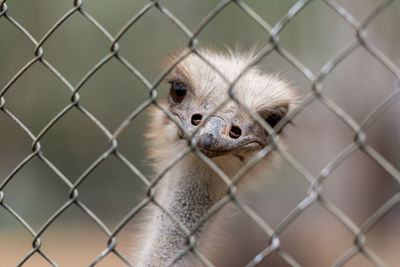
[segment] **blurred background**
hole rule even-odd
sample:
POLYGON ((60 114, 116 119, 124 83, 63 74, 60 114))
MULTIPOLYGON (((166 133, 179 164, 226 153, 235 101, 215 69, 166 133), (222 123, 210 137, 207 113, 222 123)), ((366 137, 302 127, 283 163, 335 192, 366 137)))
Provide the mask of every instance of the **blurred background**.
MULTIPOLYGON (((359 227, 383 204, 399 190, 399 184, 383 168, 361 151, 356 151, 329 175, 322 188, 323 196, 334 204, 359 227)), ((330 98, 359 123, 395 89, 396 77, 360 46, 333 70, 323 82, 323 94, 330 98)), ((280 44, 315 74, 348 43, 355 38, 355 30, 322 1, 311 1, 280 33, 280 44)), ((286 128, 291 155, 316 177, 331 160, 354 141, 354 133, 344 122, 316 99, 294 119, 294 125, 286 128)), ((340 222, 318 203, 314 203, 280 235, 282 248, 304 266, 330 266, 354 244, 354 237, 340 222)), ((43 154, 73 183, 109 146, 107 139, 94 123, 74 107, 40 139, 43 154)), ((80 103, 113 133, 129 114, 148 97, 148 89, 114 57, 91 77, 80 90, 80 103)), ((78 188, 80 200, 111 229, 146 196, 146 189, 142 181, 114 156, 110 156, 91 173, 78 188)), ((77 84, 93 66, 110 52, 110 40, 77 11, 59 27, 43 45, 44 57, 73 85, 77 84)), ((13 177, 4 189, 4 202, 14 210, 36 231, 68 200, 69 188, 39 158, 34 158, 13 177)), ((36 62, 10 88, 5 95, 5 108, 11 112, 36 135, 70 102, 71 92, 59 79, 40 63, 36 62)), ((119 41, 120 53, 151 82, 161 74, 164 59, 177 50, 187 47, 188 38, 164 15, 154 6, 131 27, 119 41)), ((42 250, 61 266, 88 266, 107 246, 107 235, 81 210, 73 204, 41 236, 42 250)), ((262 187, 242 198, 273 228, 307 196, 308 182, 286 162, 278 171, 263 178, 262 187)), ((214 18, 198 36, 199 46, 219 49, 239 47, 243 51, 267 45, 270 36, 249 16, 232 2, 214 18)), ((243 266, 268 245, 268 237, 253 220, 238 210, 233 221, 226 225, 226 234, 217 258, 212 261, 216 266, 243 266)), ((53 24, 73 6, 73 1, 26 0, 22 1, 7 1, 9 15, 21 24, 36 40, 40 40, 53 24)), ((0 90, 34 55, 34 45, 3 16, 0 20, 0 90)), ((400 164, 400 102, 396 101, 367 131, 367 143, 399 170, 400 164)), ((367 27, 367 40, 399 67, 400 63, 400 1, 395 1, 367 27)), ((0 109, 0 185, 19 163, 31 153, 32 139, 0 109)), ((366 246, 391 266, 398 266, 400 246, 400 205, 396 205, 367 233, 366 246)), ((114 36, 149 1, 141 0, 84 0, 82 8, 114 36)), ((0 205, 0 266, 15 266, 31 251, 33 236, 0 205)), ((147 117, 142 112, 118 138, 118 150, 149 178, 152 174, 145 154, 143 133, 147 117)), ((163 0, 161 4, 169 10, 192 31, 219 1, 163 0)), ((280 72, 305 95, 311 91, 311 83, 296 69, 276 52, 271 52, 259 65, 267 72, 280 72)), ((272 26, 297 2, 290 0, 247 0, 247 4, 272 26)), ((379 2, 371 0, 336 1, 361 22, 379 2)), ((127 257, 134 241, 129 224, 117 236, 117 249, 127 257)), ((124 266, 123 262, 111 253, 96 266, 124 266)), ((289 266, 279 256, 271 255, 259 266, 289 266)), ((346 266, 374 266, 358 253, 346 266)), ((51 266, 40 256, 36 254, 23 266, 51 266)), ((161 98, 168 92, 163 82, 157 89, 161 98)))

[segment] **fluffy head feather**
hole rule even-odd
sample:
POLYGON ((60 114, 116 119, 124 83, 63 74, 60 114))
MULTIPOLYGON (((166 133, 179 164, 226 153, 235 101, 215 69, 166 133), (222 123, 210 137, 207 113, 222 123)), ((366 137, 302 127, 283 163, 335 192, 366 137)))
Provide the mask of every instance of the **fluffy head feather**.
MULTIPOLYGON (((209 102, 217 103, 228 96, 229 83, 232 83, 252 62, 254 58, 254 53, 242 54, 230 51, 226 53, 219 53, 209 50, 200 50, 199 53, 211 64, 208 64, 201 58, 195 54, 191 54, 179 63, 172 72, 170 79, 182 79, 189 84, 198 104, 209 102), (214 69, 217 69, 227 80, 226 82, 219 73, 214 69)), ((252 67, 246 71, 234 85, 234 94, 238 101, 246 106, 255 112, 282 104, 286 103, 290 105, 289 110, 296 101, 295 91, 290 84, 277 74, 271 74, 263 73, 256 67, 252 67)), ((177 58, 173 58, 170 62, 174 62, 177 58)))

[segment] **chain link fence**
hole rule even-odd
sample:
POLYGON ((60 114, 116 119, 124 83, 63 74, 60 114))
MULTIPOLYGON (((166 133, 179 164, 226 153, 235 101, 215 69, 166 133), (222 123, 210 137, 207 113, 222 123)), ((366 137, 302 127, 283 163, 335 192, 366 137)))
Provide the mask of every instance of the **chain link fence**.
MULTIPOLYGON (((379 1, 361 22, 337 2, 328 0, 321 1, 327 7, 337 14, 341 20, 352 28, 353 37, 343 48, 327 61, 318 72, 313 72, 280 43, 280 33, 293 19, 305 10, 312 1, 303 0, 297 1, 277 23, 270 25, 260 14, 244 1, 238 0, 225 0, 217 3, 195 28, 191 30, 170 10, 164 1, 150 1, 131 17, 114 36, 100 22, 85 9, 85 1, 73 0, 72 7, 39 39, 35 38, 26 26, 13 16, 8 1, 2 0, 0 4, 0 23, 9 23, 14 31, 20 31, 31 44, 33 57, 7 81, 0 84, 0 113, 9 119, 32 141, 31 152, 0 180, 0 209, 12 216, 15 223, 21 224, 32 237, 32 249, 19 261, 19 267, 28 264, 33 257, 39 255, 51 266, 59 266, 50 254, 41 249, 45 243, 42 239, 43 234, 72 206, 76 206, 102 230, 107 237, 104 250, 93 260, 90 266, 100 264, 107 255, 114 254, 128 266, 135 266, 128 256, 117 249, 117 236, 135 216, 140 216, 140 212, 151 203, 157 206, 168 216, 177 223, 190 242, 185 250, 180 253, 176 260, 189 253, 193 254, 206 266, 215 266, 212 262, 196 248, 194 236, 200 227, 217 212, 228 203, 233 204, 258 225, 269 236, 268 245, 263 250, 253 253, 252 259, 246 266, 257 266, 272 254, 279 255, 289 266, 301 266, 301 263, 281 246, 281 235, 314 203, 318 203, 350 232, 355 243, 332 264, 335 266, 343 266, 359 253, 374 266, 386 266, 385 260, 367 246, 366 240, 371 229, 390 211, 400 203, 400 177, 399 166, 395 166, 380 153, 366 142, 366 132, 398 99, 400 91, 400 84, 394 85, 390 94, 359 123, 338 104, 323 92, 323 82, 344 60, 352 55, 356 49, 361 48, 374 58, 377 62, 398 79, 400 78, 400 68, 389 58, 368 40, 366 32, 369 26, 384 10, 388 9, 397 1, 389 0, 379 1), (153 179, 146 175, 124 155, 118 141, 121 134, 150 106, 158 107, 179 126, 180 124, 168 110, 163 109, 159 103, 158 90, 164 80, 175 66, 191 54, 195 54, 210 66, 226 81, 222 73, 203 57, 198 48, 200 43, 198 37, 223 10, 232 4, 240 9, 252 20, 260 26, 269 38, 268 44, 257 51, 255 59, 230 86, 230 91, 243 74, 252 66, 258 63, 271 53, 276 52, 302 74, 311 85, 297 108, 289 114, 273 129, 263 122, 264 129, 273 137, 273 142, 265 148, 238 173, 231 180, 212 161, 199 151, 191 140, 188 148, 171 161, 169 167, 160 173, 153 179), (189 230, 155 199, 155 186, 169 169, 190 152, 195 153, 215 171, 230 189, 228 194, 209 210, 194 229, 189 230), (306 109, 313 101, 318 101, 343 122, 351 130, 354 140, 333 158, 320 171, 318 175, 314 175, 288 152, 279 147, 275 134, 287 121, 292 120, 306 109), (280 222, 277 226, 272 227, 252 208, 239 198, 236 193, 236 186, 239 181, 260 159, 273 150, 278 151, 284 160, 300 174, 308 185, 308 192, 304 197, 280 222), (387 172, 395 182, 397 191, 359 226, 344 212, 323 194, 322 187, 333 171, 356 152, 361 151, 387 172), (139 69, 140 62, 132 62, 121 54, 120 40, 137 23, 149 13, 156 10, 171 22, 185 35, 187 47, 173 64, 164 69, 154 81, 150 81, 139 69), (110 157, 116 158, 130 170, 146 187, 147 195, 120 220, 116 226, 111 228, 83 201, 80 187, 91 174, 110 157), (80 95, 82 87, 111 60, 115 60, 141 82, 141 87, 146 88, 148 97, 124 119, 115 130, 111 130, 82 103, 80 95), (76 110, 92 123, 107 139, 108 147, 74 180, 62 171, 46 154, 41 141, 61 119, 76 110), (91 23, 92 30, 99 30, 105 39, 110 50, 74 85, 46 56, 46 42, 73 16, 80 16, 91 23), (69 89, 70 96, 69 101, 37 134, 7 106, 7 98, 15 83, 25 75, 27 71, 39 63, 69 89), (8 201, 7 188, 20 171, 34 159, 39 159, 68 189, 69 193, 64 196, 64 202, 40 227, 36 228, 18 212, 13 207, 8 201)), ((235 98, 231 97, 222 102, 215 111, 221 108, 230 101, 234 101, 241 105, 235 98)), ((243 106, 256 120, 256 115, 250 110, 243 106)))

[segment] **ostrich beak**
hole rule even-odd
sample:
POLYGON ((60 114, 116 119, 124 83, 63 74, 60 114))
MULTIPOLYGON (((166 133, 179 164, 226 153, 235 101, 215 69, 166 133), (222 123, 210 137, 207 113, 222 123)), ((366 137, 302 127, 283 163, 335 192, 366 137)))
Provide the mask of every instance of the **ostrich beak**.
POLYGON ((206 155, 211 158, 228 154, 238 155, 243 152, 249 150, 261 149, 265 145, 260 138, 257 138, 257 135, 246 131, 245 127, 241 126, 233 126, 229 119, 226 119, 219 116, 211 116, 199 130, 196 135, 196 142, 199 149, 206 155))

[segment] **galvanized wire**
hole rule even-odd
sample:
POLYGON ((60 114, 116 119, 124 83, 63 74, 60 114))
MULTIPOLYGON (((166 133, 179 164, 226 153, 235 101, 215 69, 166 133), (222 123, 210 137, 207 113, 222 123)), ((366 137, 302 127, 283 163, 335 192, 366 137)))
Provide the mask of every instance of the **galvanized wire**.
MULTIPOLYGON (((171 262, 171 266, 185 255, 192 252, 205 266, 214 266, 196 247, 195 232, 228 203, 232 203, 263 229, 269 237, 269 245, 254 256, 247 266, 255 266, 273 253, 278 255, 291 266, 301 266, 295 258, 281 248, 280 235, 312 204, 317 202, 335 217, 354 236, 354 245, 335 262, 334 266, 342 266, 359 252, 375 266, 386 266, 385 262, 365 245, 367 233, 384 215, 400 202, 400 192, 396 193, 386 202, 359 227, 343 212, 320 193, 323 184, 330 174, 356 151, 361 151, 378 164, 400 185, 400 171, 373 148, 365 142, 367 129, 400 97, 400 83, 394 88, 392 93, 367 115, 362 122, 358 123, 336 103, 324 94, 322 81, 346 58, 358 48, 362 48, 376 59, 379 63, 400 80, 400 68, 366 39, 366 29, 375 18, 393 2, 393 0, 380 1, 364 20, 359 23, 348 11, 333 0, 322 1, 354 29, 354 37, 348 44, 325 64, 318 73, 314 73, 280 44, 279 34, 293 18, 305 9, 312 0, 300 0, 274 25, 270 25, 254 10, 242 0, 223 0, 212 9, 192 32, 161 1, 151 0, 129 19, 127 23, 113 36, 90 14, 84 9, 83 0, 72 1, 72 6, 44 35, 40 40, 36 40, 22 24, 8 14, 8 7, 6 1, 2 0, 0 4, 0 20, 9 22, 13 28, 23 33, 33 46, 33 57, 0 89, 0 111, 11 119, 32 141, 31 151, 0 183, 0 207, 13 217, 33 236, 32 249, 20 262, 19 266, 28 262, 33 255, 38 254, 54 267, 58 264, 41 250, 41 235, 68 209, 73 205, 79 207, 104 233, 109 238, 105 249, 93 261, 91 266, 95 265, 112 252, 130 267, 134 265, 116 249, 116 235, 142 210, 151 203, 157 207, 180 227, 188 239, 188 246, 171 262), (270 135, 270 144, 261 151, 231 179, 197 148, 193 139, 194 133, 190 135, 176 118, 158 103, 157 88, 173 68, 191 54, 196 55, 214 70, 228 86, 230 94, 212 113, 217 111, 229 102, 234 101, 263 126, 270 135), (234 93, 236 83, 250 68, 268 55, 275 50, 281 57, 295 67, 312 85, 308 93, 298 107, 279 122, 277 126, 273 129, 257 114, 250 110, 236 99, 234 93), (191 152, 197 154, 201 160, 208 164, 229 187, 229 193, 211 208, 191 231, 186 227, 155 199, 155 186, 174 165, 191 152), (350 128, 354 135, 354 140, 323 168, 318 176, 314 176, 291 155, 279 146, 277 133, 288 122, 314 101, 319 101, 350 128), (250 171, 261 159, 272 151, 276 151, 302 176, 309 185, 307 194, 284 218, 275 228, 271 227, 252 209, 236 196, 236 186, 244 175, 250 171), (270 39, 268 44, 259 50, 254 59, 233 82, 229 82, 218 69, 205 59, 197 49, 199 41, 197 37, 221 11, 230 5, 236 5, 262 28, 270 39), (152 105, 162 110, 186 135, 190 144, 186 150, 180 152, 161 173, 151 179, 145 175, 119 151, 117 138, 139 115, 152 105), (151 83, 136 67, 119 53, 120 49, 119 41, 137 21, 141 20, 150 9, 156 9, 169 20, 186 36, 188 49, 183 53, 151 83), (95 169, 111 156, 115 157, 138 177, 148 189, 148 195, 123 218, 113 230, 109 229, 103 221, 79 199, 79 187, 95 169), (149 97, 123 120, 113 133, 102 122, 81 104, 79 92, 88 80, 111 59, 115 59, 140 81, 148 91, 149 97), (57 122, 72 110, 77 110, 99 129, 109 142, 108 148, 84 170, 75 182, 68 177, 47 158, 42 150, 40 141, 57 122), (62 182, 70 190, 65 202, 37 231, 8 204, 4 190, 17 173, 34 158, 41 160, 62 182), (100 60, 74 85, 46 59, 44 46, 48 39, 74 14, 78 14, 84 18, 109 41, 110 51, 100 60), (61 82, 71 94, 70 102, 35 135, 20 119, 7 108, 7 94, 18 79, 35 64, 41 64, 61 82)), ((202 121, 202 125, 207 121, 208 117, 202 121)))

